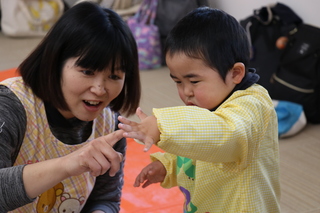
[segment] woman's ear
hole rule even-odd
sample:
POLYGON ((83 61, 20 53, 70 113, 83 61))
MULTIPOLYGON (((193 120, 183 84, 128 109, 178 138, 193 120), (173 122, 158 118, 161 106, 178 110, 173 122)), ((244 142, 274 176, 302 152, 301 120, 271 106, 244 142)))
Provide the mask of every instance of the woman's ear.
POLYGON ((236 62, 231 70, 232 74, 232 79, 233 83, 238 84, 241 82, 245 75, 245 67, 243 63, 239 62, 237 62, 237 64, 236 62))

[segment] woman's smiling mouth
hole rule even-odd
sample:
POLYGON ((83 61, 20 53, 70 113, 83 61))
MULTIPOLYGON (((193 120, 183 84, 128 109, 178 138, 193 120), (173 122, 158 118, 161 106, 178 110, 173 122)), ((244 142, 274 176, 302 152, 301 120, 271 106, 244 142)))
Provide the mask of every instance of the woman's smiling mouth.
POLYGON ((88 106, 97 106, 103 102, 95 101, 90 101, 84 100, 83 102, 88 106))

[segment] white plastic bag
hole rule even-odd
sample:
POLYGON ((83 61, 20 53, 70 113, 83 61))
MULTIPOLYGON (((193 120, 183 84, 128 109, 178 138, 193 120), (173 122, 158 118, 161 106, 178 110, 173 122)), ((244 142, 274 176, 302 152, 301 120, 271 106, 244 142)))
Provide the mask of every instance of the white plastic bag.
POLYGON ((2 30, 5 35, 13 37, 23 37, 44 36, 53 25, 60 17, 64 11, 64 4, 62 0, 1 0, 1 8, 2 12, 1 25, 2 30))

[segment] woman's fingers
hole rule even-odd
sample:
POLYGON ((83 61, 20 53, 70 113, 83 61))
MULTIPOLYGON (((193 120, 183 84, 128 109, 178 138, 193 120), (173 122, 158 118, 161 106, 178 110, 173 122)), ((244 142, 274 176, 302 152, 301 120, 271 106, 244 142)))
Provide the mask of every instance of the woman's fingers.
POLYGON ((117 157, 118 158, 111 161, 111 166, 109 171, 109 175, 113 177, 113 176, 117 175, 116 174, 120 169, 121 163, 123 160, 123 155, 121 153, 117 152, 116 151, 117 157))
POLYGON ((123 138, 123 130, 119 130, 104 136, 100 137, 92 141, 82 148, 79 154, 79 161, 81 167, 86 167, 87 169, 92 175, 97 176, 101 175, 105 173, 109 170, 109 176, 113 176, 117 173, 120 168, 120 164, 123 160, 123 156, 121 153, 117 152, 113 149, 114 144, 122 138, 123 138))
POLYGON ((118 155, 120 160, 118 161, 123 162, 124 161, 124 157, 122 153, 118 152, 117 153, 118 155))
POLYGON ((123 138, 123 135, 124 131, 122 130, 119 130, 115 131, 107 135, 100 137, 102 138, 109 144, 113 147, 119 140, 123 138))
POLYGON ((94 160, 90 161, 88 167, 90 168, 90 172, 93 176, 97 176, 105 174, 109 169, 109 174, 111 177, 117 175, 115 174, 119 171, 121 163, 123 160, 123 156, 121 153, 117 152, 114 158, 109 155, 107 159, 105 156, 106 155, 95 155, 94 160))
POLYGON ((119 130, 105 136, 101 137, 106 143, 107 144, 103 143, 101 148, 100 149, 104 157, 104 159, 99 159, 99 162, 105 163, 102 165, 102 171, 103 175, 108 169, 110 169, 109 174, 110 176, 114 176, 118 171, 120 168, 120 164, 123 160, 123 156, 121 153, 117 152, 113 149, 114 144, 120 140, 123 136, 124 131, 123 130, 119 130), (108 162, 105 161, 107 160, 108 162))

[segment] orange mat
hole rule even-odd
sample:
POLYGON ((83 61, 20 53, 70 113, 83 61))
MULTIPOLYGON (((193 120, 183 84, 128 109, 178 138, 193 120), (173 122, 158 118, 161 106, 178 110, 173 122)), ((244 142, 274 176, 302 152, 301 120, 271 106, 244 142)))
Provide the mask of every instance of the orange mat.
POLYGON ((13 69, 9 69, 2 71, 0 71, 0 81, 2 81, 8 78, 13 77, 19 76, 19 73, 16 72, 16 68, 11 68, 13 69))
POLYGON ((177 187, 169 189, 165 189, 160 186, 160 184, 155 184, 151 185, 146 188, 137 187, 133 187, 134 180, 141 170, 143 168, 151 162, 149 155, 152 153, 160 151, 163 151, 154 145, 148 152, 143 152, 143 145, 138 144, 132 139, 128 139, 127 155, 126 160, 124 171, 124 185, 120 213, 176 213, 183 212, 183 202, 184 200, 183 195, 177 187))

